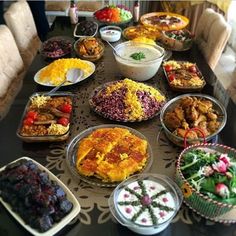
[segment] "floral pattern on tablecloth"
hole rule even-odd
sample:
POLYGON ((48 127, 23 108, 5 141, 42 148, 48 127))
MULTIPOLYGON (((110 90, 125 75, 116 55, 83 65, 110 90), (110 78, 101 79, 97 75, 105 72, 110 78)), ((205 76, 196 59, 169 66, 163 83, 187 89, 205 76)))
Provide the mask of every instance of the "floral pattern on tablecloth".
MULTIPOLYGON (((108 207, 108 199, 113 189, 112 188, 98 187, 74 178, 69 169, 66 162, 65 151, 70 141, 77 135, 84 130, 90 127, 107 123, 116 123, 99 116, 90 109, 88 102, 88 98, 93 90, 100 85, 109 81, 122 79, 121 76, 116 76, 118 68, 113 67, 114 63, 113 58, 109 61, 107 60, 96 63, 96 70, 94 74, 91 78, 76 86, 72 90, 75 95, 75 106, 73 112, 73 117, 71 125, 71 133, 67 142, 56 144, 51 144, 49 153, 46 158, 47 163, 46 167, 57 175, 74 194, 81 204, 81 212, 72 223, 76 222, 78 219, 81 223, 89 225, 92 221, 91 212, 96 209, 99 213, 99 214, 96 220, 97 224, 103 224, 110 220, 113 220, 108 207)), ((175 163, 181 149, 173 145, 166 137, 161 127, 159 116, 157 116, 150 120, 133 123, 121 123, 137 130, 146 136, 153 150, 153 163, 149 171, 149 172, 167 175, 172 178, 174 177, 175 163)), ((180 220, 187 224, 193 224, 193 220, 200 221, 201 218, 191 211, 185 206, 183 206, 172 222, 174 223, 180 220)), ((166 86, 163 82, 162 73, 157 78, 149 80, 147 84, 152 86, 161 90, 168 99, 172 96, 170 91, 167 92, 166 86)))

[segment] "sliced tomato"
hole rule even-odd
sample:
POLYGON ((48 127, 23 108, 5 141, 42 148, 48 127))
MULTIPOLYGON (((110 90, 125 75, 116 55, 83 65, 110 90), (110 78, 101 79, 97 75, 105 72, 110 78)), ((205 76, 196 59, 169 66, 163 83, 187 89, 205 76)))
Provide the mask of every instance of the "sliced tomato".
POLYGON ((63 126, 67 126, 69 123, 69 119, 65 118, 66 117, 62 117, 58 119, 57 123, 63 125, 63 126))
POLYGON ((63 104, 60 108, 61 111, 65 113, 71 113, 72 109, 72 106, 69 104, 63 104))
POLYGON ((38 114, 37 112, 33 111, 29 111, 28 113, 27 111, 26 118, 32 118, 34 120, 37 118, 38 114))
POLYGON ((164 67, 166 72, 170 72, 172 69, 171 65, 165 65, 164 67))
POLYGON ((175 75, 174 74, 170 74, 168 77, 169 81, 173 81, 175 79, 175 75))
POLYGON ((29 125, 27 126, 33 125, 34 121, 35 120, 30 117, 26 117, 28 118, 24 119, 23 124, 25 125, 29 125))
POLYGON ((197 71, 197 69, 195 65, 193 65, 189 67, 188 70, 193 73, 196 73, 197 71))

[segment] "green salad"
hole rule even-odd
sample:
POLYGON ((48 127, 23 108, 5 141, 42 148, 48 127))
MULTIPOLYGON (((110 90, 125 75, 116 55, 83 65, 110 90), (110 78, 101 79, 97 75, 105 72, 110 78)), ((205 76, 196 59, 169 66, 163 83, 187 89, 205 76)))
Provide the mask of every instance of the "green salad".
POLYGON ((180 168, 186 180, 199 192, 206 195, 212 199, 225 203, 236 205, 236 158, 227 154, 220 153, 210 149, 202 149, 198 148, 200 149, 195 149, 188 152, 183 155, 181 164, 180 168))

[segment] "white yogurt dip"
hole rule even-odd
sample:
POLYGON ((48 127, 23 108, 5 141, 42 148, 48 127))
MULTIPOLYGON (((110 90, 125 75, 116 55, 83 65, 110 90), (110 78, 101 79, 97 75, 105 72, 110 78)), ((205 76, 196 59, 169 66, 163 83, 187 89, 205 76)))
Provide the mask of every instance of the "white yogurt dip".
POLYGON ((119 211, 126 219, 131 221, 135 224, 143 226, 151 226, 161 224, 171 218, 175 213, 175 203, 173 198, 171 194, 160 184, 150 180, 142 180, 142 188, 138 182, 134 182, 128 185, 125 189, 121 190, 118 196, 117 203, 117 207, 119 211), (152 217, 148 208, 150 208, 154 215, 152 217), (137 212, 139 216, 136 219, 137 212), (145 207, 145 210, 140 209, 145 207), (158 205, 154 207, 154 204, 158 205), (145 191, 145 194, 142 192, 145 191), (137 197, 140 196, 140 199, 137 197))
POLYGON ((106 41, 113 42, 115 42, 119 40, 121 36, 121 29, 119 27, 113 26, 106 26, 108 27, 104 27, 100 29, 100 34, 102 39, 106 41))
POLYGON ((151 235, 159 233, 167 228, 173 218, 177 214, 183 199, 182 193, 176 183, 166 176, 149 173, 147 174, 135 175, 122 182, 115 188, 108 201, 110 210, 112 214, 119 223, 133 231, 139 234, 147 235, 151 235))
POLYGON ((161 57, 161 52, 158 50, 150 46, 133 46, 131 47, 127 47, 126 50, 123 50, 119 51, 119 54, 122 58, 133 61, 132 62, 132 63, 135 62, 141 62, 139 63, 145 62, 152 61, 156 59, 157 58, 161 57), (144 57, 143 59, 137 60, 132 57, 132 55, 137 54, 137 53, 141 53, 144 57))
POLYGON ((128 78, 133 79, 139 81, 143 81, 147 80, 151 78, 155 75, 159 68, 162 62, 164 54, 164 49, 158 46, 151 45, 147 44, 130 42, 126 42, 118 45, 115 47, 117 52, 118 53, 114 53, 118 66, 122 75, 128 78), (141 59, 135 59, 137 54, 141 55, 141 59))

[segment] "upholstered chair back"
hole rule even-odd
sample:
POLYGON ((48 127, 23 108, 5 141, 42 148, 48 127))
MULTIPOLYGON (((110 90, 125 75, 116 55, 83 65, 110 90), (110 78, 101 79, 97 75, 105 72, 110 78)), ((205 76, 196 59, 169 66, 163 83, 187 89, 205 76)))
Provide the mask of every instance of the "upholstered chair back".
POLYGON ((21 88, 24 74, 25 74, 24 65, 23 61, 20 54, 13 36, 11 32, 6 25, 0 25, 0 120, 6 115, 15 97, 21 88))
POLYGON ((209 8, 205 10, 201 16, 197 25, 195 36, 196 36, 196 44, 197 42, 199 48, 202 52, 208 63, 211 68, 214 69, 217 64, 224 49, 229 38, 231 32, 231 28, 222 15, 209 8))
POLYGON ((25 65, 27 67, 31 64, 41 44, 41 42, 37 34, 37 32, 32 13, 28 4, 26 1, 21 1, 13 3, 12 3, 7 11, 5 12, 4 17, 7 25, 11 31, 14 37, 25 65))

